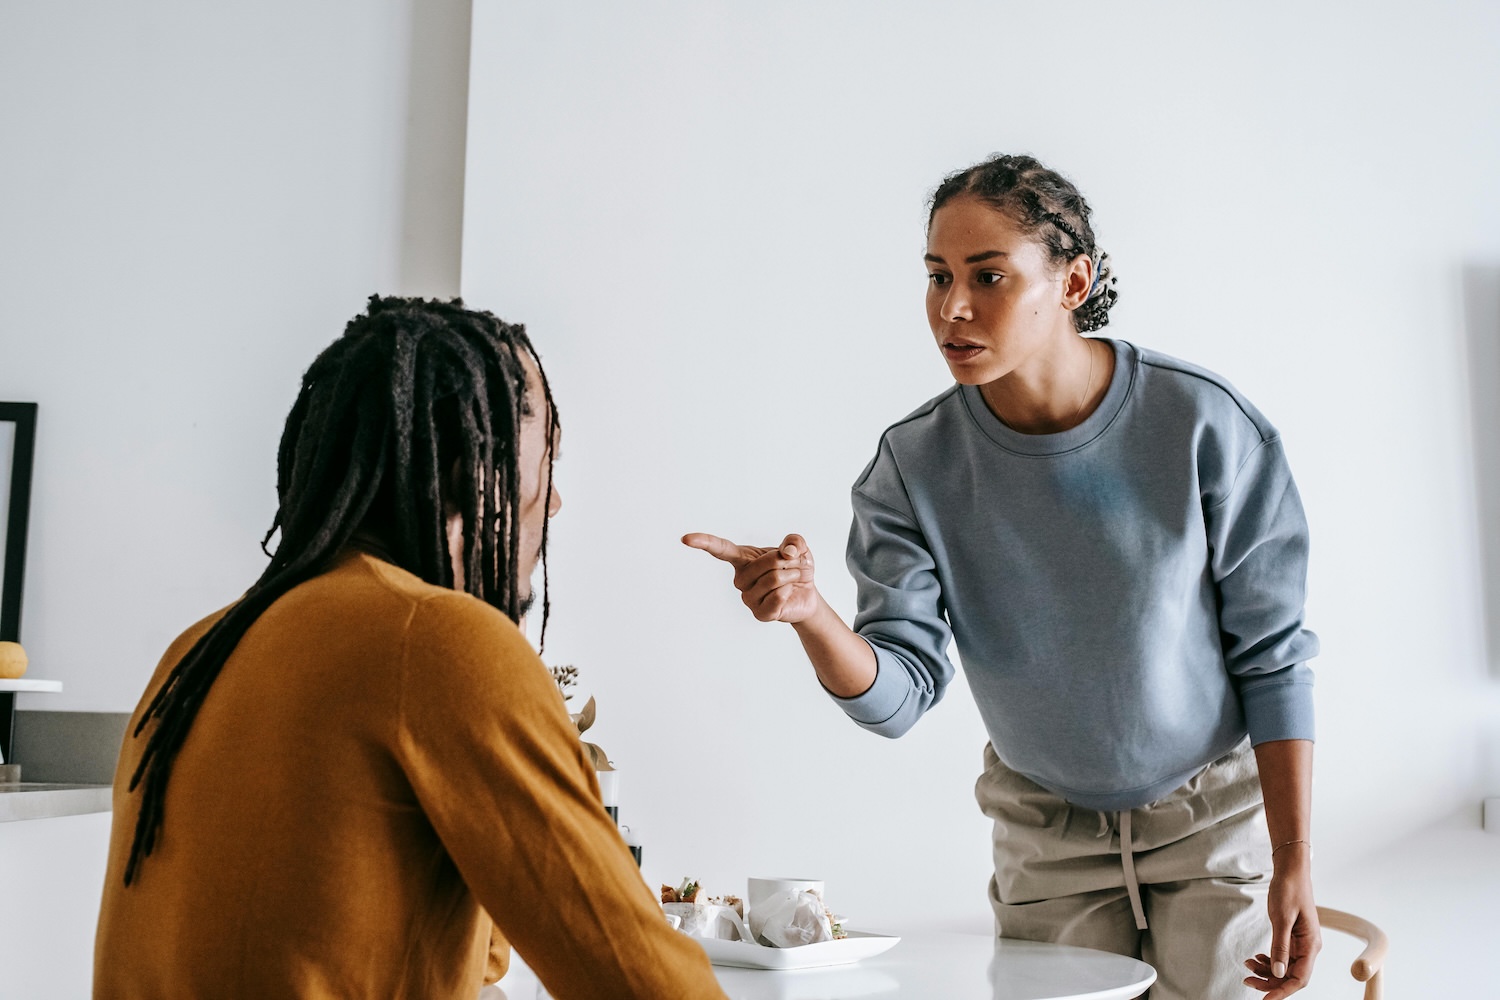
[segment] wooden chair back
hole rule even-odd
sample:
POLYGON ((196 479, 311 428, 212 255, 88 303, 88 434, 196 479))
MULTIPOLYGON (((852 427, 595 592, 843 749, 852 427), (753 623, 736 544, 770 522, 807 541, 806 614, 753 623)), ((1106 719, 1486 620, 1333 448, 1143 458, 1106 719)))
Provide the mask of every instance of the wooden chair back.
POLYGON ((1320 924, 1324 928, 1348 934, 1362 941, 1366 945, 1351 967, 1351 973, 1354 979, 1365 984, 1364 1000, 1383 1000, 1382 972, 1388 949, 1388 940, 1383 931, 1365 919, 1340 910, 1319 906, 1317 910, 1320 924))

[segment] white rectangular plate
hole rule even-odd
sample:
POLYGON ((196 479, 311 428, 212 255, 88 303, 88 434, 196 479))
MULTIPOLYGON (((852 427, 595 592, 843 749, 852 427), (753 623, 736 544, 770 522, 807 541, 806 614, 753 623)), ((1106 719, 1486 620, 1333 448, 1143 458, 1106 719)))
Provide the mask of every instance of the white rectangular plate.
POLYGON ((790 948, 773 948, 750 942, 698 938, 713 965, 766 970, 796 970, 854 963, 886 951, 899 942, 900 937, 849 930, 847 938, 790 948))

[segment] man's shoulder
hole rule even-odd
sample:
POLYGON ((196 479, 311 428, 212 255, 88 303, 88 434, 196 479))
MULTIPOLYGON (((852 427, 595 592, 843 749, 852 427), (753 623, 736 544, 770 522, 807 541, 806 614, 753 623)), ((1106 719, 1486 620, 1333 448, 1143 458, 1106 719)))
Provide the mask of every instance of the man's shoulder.
POLYGON ((360 635, 350 641, 363 648, 385 650, 379 655, 394 667, 388 678, 406 692, 404 703, 417 691, 420 700, 445 703, 457 714, 488 705, 486 710, 527 713, 534 698, 556 698, 556 686, 533 646, 518 625, 496 608, 469 594, 432 584, 376 556, 365 554, 342 560, 320 579, 340 607, 324 606, 321 615, 337 609, 337 627, 360 635))
POLYGON ((426 582, 404 569, 371 555, 361 554, 354 561, 343 563, 343 572, 365 576, 367 583, 408 607, 407 631, 417 629, 425 633, 483 636, 491 640, 519 637, 519 628, 495 607, 469 594, 426 582))

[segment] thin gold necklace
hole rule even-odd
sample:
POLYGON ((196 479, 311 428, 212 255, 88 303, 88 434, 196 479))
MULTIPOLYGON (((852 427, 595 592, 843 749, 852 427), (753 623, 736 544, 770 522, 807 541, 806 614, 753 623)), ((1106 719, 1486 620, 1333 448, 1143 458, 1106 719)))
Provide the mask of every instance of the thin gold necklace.
POLYGON ((1072 426, 1077 426, 1080 417, 1087 402, 1092 385, 1092 377, 1094 369, 1096 354, 1092 341, 1085 339, 1090 358, 1089 372, 1084 391, 1078 408, 1072 420, 1072 426))

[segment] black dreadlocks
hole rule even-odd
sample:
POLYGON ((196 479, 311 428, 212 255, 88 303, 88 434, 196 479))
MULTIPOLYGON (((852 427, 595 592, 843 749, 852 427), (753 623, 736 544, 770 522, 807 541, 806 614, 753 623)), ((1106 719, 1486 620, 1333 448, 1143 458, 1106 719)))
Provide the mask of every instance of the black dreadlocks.
MULTIPOLYGON (((151 702, 132 736, 136 738, 155 721, 129 789, 142 785, 142 801, 124 881, 129 886, 156 842, 163 821, 165 793, 173 762, 208 691, 246 631, 270 605, 294 587, 318 575, 357 532, 377 538, 391 561, 434 586, 453 587, 454 575, 444 527, 451 512, 462 514, 464 588, 517 621, 521 617, 519 457, 521 422, 532 413, 522 352, 536 362, 547 421, 547 494, 552 491, 552 449, 558 422, 547 380, 523 327, 452 302, 371 296, 366 312, 349 321, 342 337, 323 351, 308 369, 285 426, 278 453, 278 511, 261 545, 271 560, 261 577, 179 661, 151 702), (279 529, 282 538, 273 553, 267 546, 279 529)), ((544 515, 541 547, 544 576, 542 637, 550 614, 545 562, 547 529, 544 515)))

